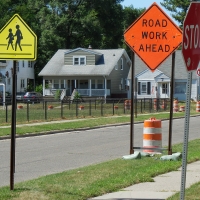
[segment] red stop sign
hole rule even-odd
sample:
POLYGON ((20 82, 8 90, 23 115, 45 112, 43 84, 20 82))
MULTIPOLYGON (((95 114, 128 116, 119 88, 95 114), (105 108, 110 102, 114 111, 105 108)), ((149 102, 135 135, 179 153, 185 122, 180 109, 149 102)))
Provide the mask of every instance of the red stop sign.
POLYGON ((192 3, 191 3, 184 21, 183 26, 183 37, 182 48, 182 52, 186 66, 186 69, 189 71, 196 70, 198 66, 200 58, 200 12, 200 2, 194 2, 192 3))

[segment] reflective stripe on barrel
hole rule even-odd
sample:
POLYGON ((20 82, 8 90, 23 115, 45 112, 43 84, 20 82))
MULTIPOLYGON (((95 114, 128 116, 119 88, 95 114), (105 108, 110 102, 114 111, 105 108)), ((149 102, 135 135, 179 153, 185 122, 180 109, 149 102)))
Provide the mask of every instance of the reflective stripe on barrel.
POLYGON ((173 105, 173 110, 174 112, 178 112, 178 100, 174 100, 173 105))
POLYGON ((143 147, 146 148, 150 148, 152 149, 145 149, 142 151, 147 152, 160 152, 160 150, 156 150, 152 148, 160 148, 162 147, 162 135, 161 120, 157 120, 154 118, 150 118, 149 120, 145 120, 144 122, 143 135, 143 147))
POLYGON ((196 104, 196 112, 200 112, 200 102, 199 100, 196 104))

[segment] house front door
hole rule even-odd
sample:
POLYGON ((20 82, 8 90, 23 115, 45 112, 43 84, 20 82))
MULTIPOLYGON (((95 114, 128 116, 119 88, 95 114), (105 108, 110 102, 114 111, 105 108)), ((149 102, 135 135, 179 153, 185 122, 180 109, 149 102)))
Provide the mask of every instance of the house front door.
POLYGON ((163 82, 158 84, 160 85, 159 89, 159 98, 169 98, 169 83, 167 82, 163 82))

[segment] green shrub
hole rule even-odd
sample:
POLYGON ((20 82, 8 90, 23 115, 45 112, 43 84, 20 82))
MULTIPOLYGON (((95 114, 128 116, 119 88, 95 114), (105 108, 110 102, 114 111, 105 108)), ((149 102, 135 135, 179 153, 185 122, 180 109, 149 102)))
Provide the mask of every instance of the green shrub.
POLYGON ((54 97, 57 101, 58 100, 60 99, 61 91, 60 90, 56 90, 56 92, 54 97))
POLYGON ((41 93, 42 95, 43 91, 43 85, 41 84, 35 87, 35 91, 41 93))
POLYGON ((74 96, 74 100, 77 100, 81 98, 81 97, 80 93, 76 92, 75 92, 74 96))

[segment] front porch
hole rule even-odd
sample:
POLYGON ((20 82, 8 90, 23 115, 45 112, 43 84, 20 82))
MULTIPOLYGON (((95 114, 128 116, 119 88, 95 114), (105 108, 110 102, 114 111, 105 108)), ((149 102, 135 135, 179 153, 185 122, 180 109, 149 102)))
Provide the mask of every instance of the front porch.
POLYGON ((81 96, 87 96, 92 97, 90 96, 99 97, 105 97, 110 96, 110 92, 111 82, 104 77, 103 79, 98 79, 80 80, 82 79, 77 80, 55 79, 43 79, 43 96, 54 96, 57 90, 60 90, 62 94, 62 96, 71 96, 75 89, 81 96))

